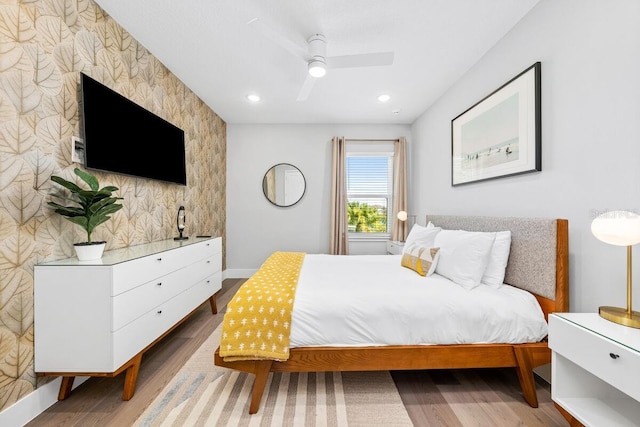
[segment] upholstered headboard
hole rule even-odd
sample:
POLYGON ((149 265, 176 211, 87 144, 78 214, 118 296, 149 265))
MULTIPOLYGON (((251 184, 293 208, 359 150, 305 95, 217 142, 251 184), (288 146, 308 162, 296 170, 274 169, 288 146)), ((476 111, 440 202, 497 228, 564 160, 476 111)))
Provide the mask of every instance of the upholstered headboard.
POLYGON ((511 217, 458 216, 445 215, 427 215, 425 220, 445 229, 461 229, 469 231, 503 231, 510 230, 512 237, 510 255, 505 274, 505 283, 531 292, 537 296, 552 301, 550 311, 568 311, 568 221, 563 219, 511 217))

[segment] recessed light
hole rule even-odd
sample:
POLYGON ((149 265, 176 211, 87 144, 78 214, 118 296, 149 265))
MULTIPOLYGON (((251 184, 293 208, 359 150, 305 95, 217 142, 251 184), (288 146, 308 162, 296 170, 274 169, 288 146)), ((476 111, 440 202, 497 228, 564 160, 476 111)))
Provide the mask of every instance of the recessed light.
POLYGON ((379 102, 385 103, 390 100, 390 95, 386 94, 382 94, 377 97, 379 98, 377 98, 379 102))
POLYGON ((254 93, 250 93, 252 94, 249 94, 245 97, 250 101, 256 103, 260 101, 261 100, 260 96, 254 93))

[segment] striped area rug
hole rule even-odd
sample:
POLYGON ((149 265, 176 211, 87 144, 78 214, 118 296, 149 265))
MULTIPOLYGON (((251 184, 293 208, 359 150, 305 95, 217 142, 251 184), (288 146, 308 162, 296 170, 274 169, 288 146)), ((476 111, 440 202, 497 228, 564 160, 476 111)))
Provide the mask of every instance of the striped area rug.
POLYGON ((137 427, 166 426, 349 426, 412 426, 411 422, 389 372, 301 373, 278 373, 270 375, 257 415, 249 415, 248 411, 254 376, 213 365, 213 354, 219 343, 220 326, 218 327, 133 425, 137 427))

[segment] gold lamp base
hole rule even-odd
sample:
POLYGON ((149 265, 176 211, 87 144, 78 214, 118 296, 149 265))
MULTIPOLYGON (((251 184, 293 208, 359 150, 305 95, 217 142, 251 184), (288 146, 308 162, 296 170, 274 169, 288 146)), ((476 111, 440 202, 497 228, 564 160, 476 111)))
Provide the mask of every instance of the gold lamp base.
POLYGON ((640 328, 640 312, 632 311, 629 313, 627 309, 617 307, 605 306, 600 306, 599 309, 599 315, 604 318, 610 321, 630 327, 636 328, 640 328))

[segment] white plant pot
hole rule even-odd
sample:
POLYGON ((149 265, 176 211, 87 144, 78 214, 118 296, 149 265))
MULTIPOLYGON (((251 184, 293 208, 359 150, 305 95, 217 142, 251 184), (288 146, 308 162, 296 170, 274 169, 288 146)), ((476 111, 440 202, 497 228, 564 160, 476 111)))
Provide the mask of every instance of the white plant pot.
POLYGON ((101 259, 103 253, 107 242, 102 242, 92 242, 91 244, 81 243, 74 244, 74 247, 78 260, 83 261, 89 261, 101 259))

